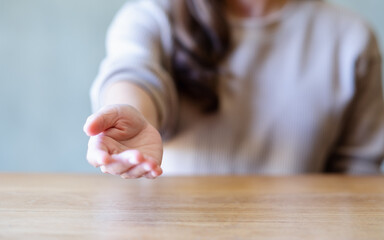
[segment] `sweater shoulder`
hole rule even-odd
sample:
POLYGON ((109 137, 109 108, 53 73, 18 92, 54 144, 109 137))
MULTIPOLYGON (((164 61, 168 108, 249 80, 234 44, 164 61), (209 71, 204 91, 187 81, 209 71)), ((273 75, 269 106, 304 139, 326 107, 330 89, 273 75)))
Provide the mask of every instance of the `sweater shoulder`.
POLYGON ((309 0, 299 0, 302 8, 307 10, 307 13, 311 21, 316 25, 321 25, 324 30, 324 35, 328 33, 337 35, 341 43, 339 44, 351 46, 357 51, 361 53, 368 51, 370 55, 380 55, 374 30, 371 25, 366 19, 359 14, 347 8, 326 1, 318 0, 307 1, 309 0))
POLYGON ((112 47, 109 45, 116 45, 116 40, 127 42, 135 41, 139 44, 153 40, 160 40, 163 47, 166 52, 170 52, 172 41, 171 39, 172 35, 172 28, 169 15, 170 7, 170 0, 135 0, 133 1, 127 1, 118 11, 108 29, 107 34, 107 48, 112 47))
POLYGON ((302 8, 306 8, 310 12, 314 19, 322 21, 331 23, 336 26, 340 28, 340 30, 348 30, 348 29, 357 31, 368 32, 373 30, 370 25, 362 16, 348 8, 335 4, 331 3, 327 1, 317 0, 310 0, 312 1, 304 0, 299 0, 302 8))

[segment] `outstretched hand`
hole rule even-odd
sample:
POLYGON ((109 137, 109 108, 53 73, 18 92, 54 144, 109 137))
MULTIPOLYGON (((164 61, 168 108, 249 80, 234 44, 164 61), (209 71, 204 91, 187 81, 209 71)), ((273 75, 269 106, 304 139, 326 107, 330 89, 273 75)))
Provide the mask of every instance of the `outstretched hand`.
POLYGON ((88 146, 87 159, 90 164, 96 167, 100 167, 101 171, 115 175, 119 175, 124 178, 135 178, 144 177, 152 179, 157 177, 163 173, 160 167, 162 159, 163 150, 161 137, 158 131, 150 124, 145 119, 137 110, 128 105, 110 105, 103 108, 88 118, 84 126, 84 132, 90 137, 88 146))

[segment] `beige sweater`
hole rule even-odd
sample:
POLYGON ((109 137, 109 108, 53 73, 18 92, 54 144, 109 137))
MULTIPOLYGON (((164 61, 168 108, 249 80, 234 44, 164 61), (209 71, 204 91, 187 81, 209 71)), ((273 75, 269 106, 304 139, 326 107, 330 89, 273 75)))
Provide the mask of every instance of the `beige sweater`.
POLYGON ((328 168, 334 171, 353 173, 374 173, 379 171, 379 166, 384 157, 384 109, 381 82, 381 57, 374 35, 368 25, 356 15, 322 1, 293 0, 281 11, 261 19, 242 20, 229 17, 235 46, 223 66, 219 92, 221 104, 220 110, 214 115, 202 115, 194 108, 193 104, 177 93, 169 72, 172 49, 172 27, 168 17, 169 0, 143 0, 125 4, 117 15, 110 27, 107 38, 107 55, 100 68, 100 72, 91 90, 91 97, 94 111, 98 109, 103 90, 107 84, 117 81, 133 81, 148 92, 156 104, 161 122, 161 133, 167 138, 162 166, 166 174, 289 174, 323 172, 328 168))

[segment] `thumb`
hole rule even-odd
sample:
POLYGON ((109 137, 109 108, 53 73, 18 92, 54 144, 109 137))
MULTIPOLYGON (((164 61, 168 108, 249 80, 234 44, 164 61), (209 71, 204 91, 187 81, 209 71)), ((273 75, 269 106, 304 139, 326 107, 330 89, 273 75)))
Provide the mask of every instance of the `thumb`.
POLYGON ((83 129, 85 133, 89 136, 94 136, 114 126, 117 121, 119 116, 117 107, 115 106, 106 106, 101 109, 97 112, 88 117, 85 124, 84 125, 83 129))

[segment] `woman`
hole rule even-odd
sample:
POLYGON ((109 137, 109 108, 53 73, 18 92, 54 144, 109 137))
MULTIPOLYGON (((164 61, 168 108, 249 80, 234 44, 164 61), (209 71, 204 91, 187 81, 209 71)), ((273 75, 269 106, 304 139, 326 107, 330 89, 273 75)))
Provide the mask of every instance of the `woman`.
POLYGON ((384 154, 384 111, 381 87, 381 58, 375 38, 369 27, 357 16, 323 1, 307 0, 182 0, 143 0, 126 4, 117 15, 109 30, 107 40, 107 54, 91 92, 92 101, 95 112, 87 121, 83 129, 90 137, 87 159, 90 163, 105 172, 127 178, 147 177, 154 178, 162 174, 162 168, 169 174, 289 174, 330 171, 349 173, 377 173, 384 154), (165 145, 163 154, 162 138, 165 145))

